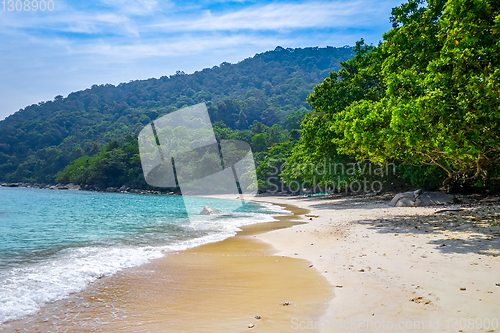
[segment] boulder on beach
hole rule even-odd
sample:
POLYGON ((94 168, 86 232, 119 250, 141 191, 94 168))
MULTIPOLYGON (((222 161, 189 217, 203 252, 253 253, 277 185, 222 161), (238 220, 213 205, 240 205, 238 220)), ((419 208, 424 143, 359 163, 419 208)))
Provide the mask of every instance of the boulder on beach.
POLYGON ((449 194, 442 192, 422 192, 422 190, 416 190, 418 191, 400 193, 395 196, 391 201, 389 205, 396 207, 412 207, 425 206, 445 204, 451 204, 456 202, 456 199, 454 195, 449 194))
POLYGON ((420 195, 420 199, 422 202, 422 206, 436 205, 445 204, 452 204, 457 202, 457 200, 454 195, 445 193, 443 192, 425 192, 420 195))
POLYGON ((420 195, 422 191, 420 190, 416 190, 418 191, 406 192, 397 194, 392 200, 391 199, 390 205, 394 207, 407 207, 416 206, 416 200, 420 195))
POLYGON ((200 211, 199 215, 217 215, 222 213, 223 212, 219 210, 208 206, 205 206, 201 212, 200 211))

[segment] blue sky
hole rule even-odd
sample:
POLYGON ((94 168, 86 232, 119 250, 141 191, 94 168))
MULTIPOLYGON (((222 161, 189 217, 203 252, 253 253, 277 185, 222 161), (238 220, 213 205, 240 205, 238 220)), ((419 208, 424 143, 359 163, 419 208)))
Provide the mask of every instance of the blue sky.
POLYGON ((375 44, 382 39, 382 34, 392 28, 389 19, 392 8, 401 4, 404 0, 306 1, 248 1, 210 0, 188 1, 134 0, 88 0, 84 1, 52 0, 53 10, 9 11, 8 0, 5 8, 0 4, 0 120, 28 105, 53 99, 57 95, 67 96, 70 92, 85 89, 94 84, 117 83, 174 74, 178 69, 189 73, 219 64, 225 61, 233 63, 279 46, 288 47, 336 46, 353 45, 361 38, 375 44))

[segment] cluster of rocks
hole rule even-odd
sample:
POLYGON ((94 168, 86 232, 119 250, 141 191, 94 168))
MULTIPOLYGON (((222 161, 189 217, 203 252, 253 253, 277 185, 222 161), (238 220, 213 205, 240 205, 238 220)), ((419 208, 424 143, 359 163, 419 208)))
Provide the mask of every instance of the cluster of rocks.
POLYGON ((394 207, 413 207, 426 206, 437 205, 452 204, 458 202, 454 195, 441 192, 424 192, 420 189, 412 192, 406 192, 397 194, 391 201, 390 205, 394 207))
POLYGON ((47 185, 43 184, 17 183, 0 183, 0 186, 5 187, 13 187, 36 188, 41 189, 64 190, 79 190, 92 191, 107 192, 126 193, 149 194, 158 194, 173 195, 177 195, 177 193, 169 191, 148 190, 136 189, 131 188, 125 184, 121 188, 115 187, 102 188, 97 185, 87 185, 83 186, 72 184, 74 183, 66 184, 47 185))
POLYGON ((65 185, 61 184, 52 185, 40 184, 34 183, 36 184, 26 183, 0 183, 0 186, 5 187, 18 187, 31 188, 44 189, 65 190, 79 190, 82 188, 78 185, 70 184, 65 185))

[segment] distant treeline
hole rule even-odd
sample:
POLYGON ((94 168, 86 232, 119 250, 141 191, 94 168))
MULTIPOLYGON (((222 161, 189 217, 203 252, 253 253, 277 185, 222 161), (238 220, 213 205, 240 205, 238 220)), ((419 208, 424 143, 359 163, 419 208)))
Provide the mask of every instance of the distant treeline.
POLYGON ((339 62, 352 58, 352 47, 336 48, 331 47, 323 48, 285 49, 278 46, 275 50, 263 53, 234 64, 226 63, 188 75, 180 71, 174 75, 153 79, 133 81, 115 86, 109 84, 92 86, 92 88, 70 94, 65 98, 58 96, 52 101, 38 103, 19 111, 0 122, 0 181, 54 183, 56 174, 62 170, 73 161, 83 156, 94 156, 101 151, 101 147, 109 142, 122 142, 127 135, 136 135, 147 124, 163 115, 183 107, 206 101, 212 122, 223 123, 229 129, 247 130, 256 120, 267 126, 278 124, 297 137, 302 115, 311 110, 305 98, 320 81, 331 72, 340 68, 339 62))
MULTIPOLYGON (((71 183, 83 186, 89 185, 104 189, 111 187, 118 187, 124 186, 139 189, 153 189, 145 181, 142 169, 137 137, 129 135, 121 143, 114 140, 103 146, 99 152, 92 157, 84 156, 74 161, 57 175, 56 181, 64 184, 71 183)), ((273 147, 285 144, 292 146, 293 137, 288 130, 282 128, 277 124, 270 127, 256 121, 248 130, 241 131, 229 129, 222 121, 212 125, 217 141, 226 140, 238 140, 250 143, 257 165, 266 161, 268 147, 273 147)), ((201 163, 193 163, 183 170, 190 169, 197 175, 203 174, 203 168, 209 164, 220 163, 220 154, 208 151, 198 159, 201 163)), ((189 136, 181 140, 189 146, 195 138, 189 136)), ((258 178, 263 178, 267 176, 261 172, 258 178)))

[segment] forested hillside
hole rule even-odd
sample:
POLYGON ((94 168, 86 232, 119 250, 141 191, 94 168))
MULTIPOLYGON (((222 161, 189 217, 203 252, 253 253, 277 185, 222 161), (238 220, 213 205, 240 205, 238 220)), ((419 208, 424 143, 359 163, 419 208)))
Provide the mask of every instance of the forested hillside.
POLYGON ((393 27, 376 47, 359 40, 354 48, 336 48, 276 49, 232 65, 227 63, 189 75, 180 72, 173 76, 112 86, 98 86, 44 103, 28 107, 0 123, 0 180, 14 181, 75 183, 81 185, 147 187, 141 172, 137 134, 145 125, 164 114, 182 107, 206 101, 217 139, 247 141, 254 152, 259 190, 298 192, 310 188, 314 192, 348 191, 357 192, 379 192, 383 189, 405 188, 444 189, 451 191, 499 192, 500 187, 500 15, 498 0, 409 0, 391 11, 393 27))
MULTIPOLYGON (((57 95, 53 101, 41 102, 19 111, 0 122, 0 181, 54 183, 56 173, 63 170, 71 162, 83 156, 92 156, 101 152, 103 145, 113 141, 122 142, 127 135, 136 136, 144 125, 169 112, 205 101, 212 121, 218 124, 219 131, 245 130, 257 121, 268 127, 278 124, 288 131, 286 135, 298 136, 297 130, 304 114, 310 110, 305 97, 331 72, 340 69, 339 61, 345 61, 353 56, 352 48, 320 48, 286 49, 278 47, 273 51, 265 52, 235 64, 223 63, 210 69, 205 69, 188 75, 179 71, 175 75, 114 85, 94 85, 89 89, 69 94, 66 98, 57 95)), ((251 135, 249 130, 242 135, 251 135)))

